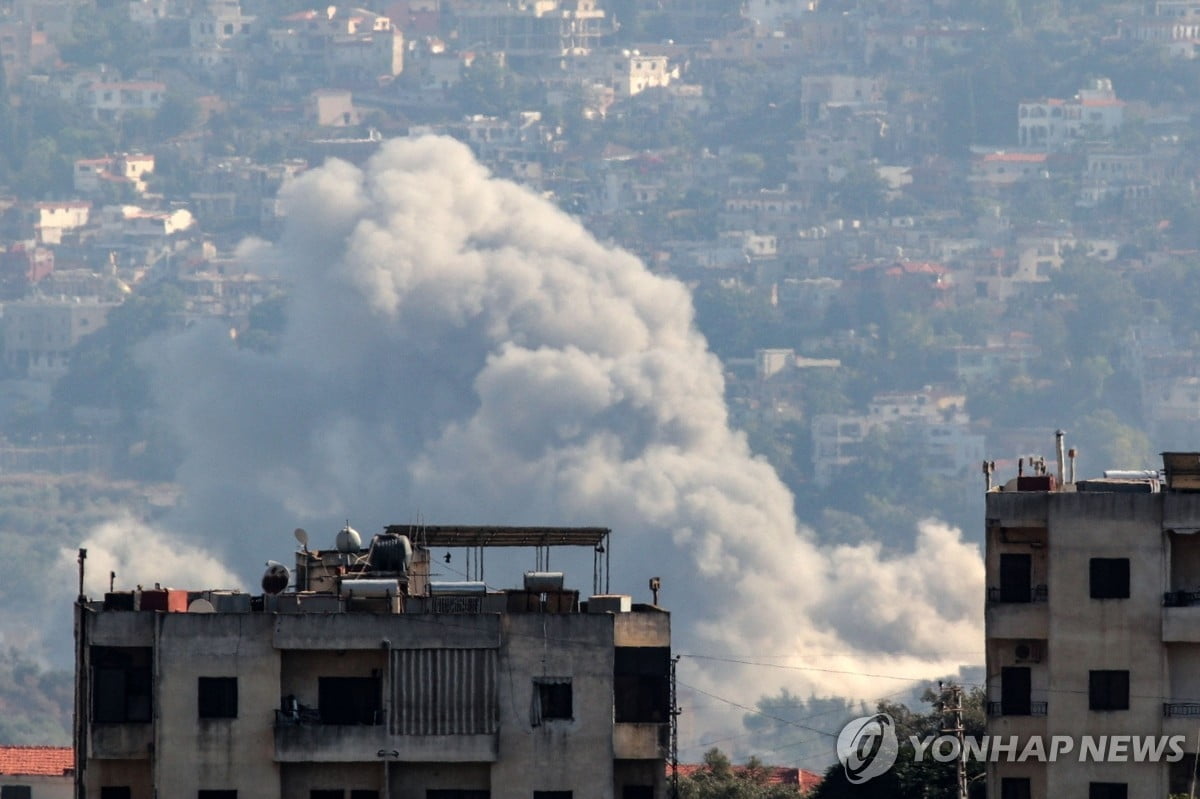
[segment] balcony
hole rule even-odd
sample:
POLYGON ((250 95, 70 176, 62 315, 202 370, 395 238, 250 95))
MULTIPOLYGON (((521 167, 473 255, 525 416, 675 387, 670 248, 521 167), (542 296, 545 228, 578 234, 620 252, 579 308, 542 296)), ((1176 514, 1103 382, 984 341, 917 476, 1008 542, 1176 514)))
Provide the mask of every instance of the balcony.
POLYGON ((1023 592, 1014 593, 1011 589, 1002 589, 998 587, 988 587, 987 602, 994 604, 1013 604, 1044 603, 1048 601, 1048 586, 1043 584, 1030 587, 1028 595, 1023 592))
POLYGON ((1200 717, 1200 703, 1196 702, 1163 703, 1163 712, 1164 718, 1195 718, 1200 717))
POLYGON ((1162 613, 1162 641, 1172 643, 1200 643, 1200 602, 1193 598, 1197 596, 1194 592, 1175 591, 1164 594, 1164 605, 1162 613))
POLYGON ((651 760, 665 757, 669 744, 669 725, 654 723, 614 723, 613 728, 613 758, 635 760, 643 759, 651 760))
POLYGON ((433 735, 394 735, 389 733, 381 711, 377 714, 375 724, 322 724, 317 710, 303 707, 297 710, 276 710, 275 735, 275 762, 358 762, 375 759, 375 753, 382 749, 396 752, 392 760, 414 762, 495 762, 498 752, 498 736, 493 734, 433 735))
POLYGON ((153 748, 154 732, 154 725, 150 723, 92 723, 90 731, 90 746, 89 757, 96 759, 108 759, 131 760, 148 759, 153 748))
POLYGON ((1029 702, 1026 707, 1007 707, 1001 702, 987 702, 987 715, 992 718, 1005 717, 1017 717, 1046 716, 1048 712, 1048 702, 1029 702), (1027 708, 1028 712, 1024 712, 1027 708))
POLYGON ((1047 639, 1049 630, 1048 589, 1046 585, 1032 586, 1027 594, 1014 598, 1010 591, 1002 591, 998 588, 989 588, 986 610, 986 625, 988 638, 1027 639, 1047 639))

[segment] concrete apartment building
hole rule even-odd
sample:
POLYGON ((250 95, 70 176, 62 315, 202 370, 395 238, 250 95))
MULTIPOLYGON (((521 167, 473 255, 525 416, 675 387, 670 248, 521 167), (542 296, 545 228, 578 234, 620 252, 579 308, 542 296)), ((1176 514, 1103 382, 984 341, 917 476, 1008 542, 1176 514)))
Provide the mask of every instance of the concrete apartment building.
POLYGON ((1054 762, 995 762, 987 767, 987 796, 1011 799, 1161 799, 1173 793, 1188 794, 1200 724, 1200 453, 1164 453, 1163 473, 1109 472, 1101 479, 1074 479, 1074 461, 1065 475, 1060 435, 1056 471, 1038 466, 986 494, 988 735, 1019 737, 1022 748, 1030 736, 1151 736, 1186 736, 1183 760, 1172 762, 1108 762, 1094 757, 1080 762, 1078 752, 1054 762))
MULTIPOLYGON (((100 601, 81 596, 77 604, 76 757, 77 796, 86 799, 236 799, 380 799, 662 799, 672 714, 669 615, 654 605, 633 605, 629 596, 606 594, 608 530, 600 528, 403 527, 391 526, 364 546, 347 526, 332 549, 298 551, 292 578, 281 564, 271 564, 263 578, 264 594, 156 589, 109 593, 100 601), (563 584, 562 572, 526 572, 522 588, 495 591, 482 581, 483 552, 502 546, 533 548, 544 568, 552 546, 578 546, 593 550, 593 594, 585 600, 563 584), (472 580, 439 583, 431 571, 432 550, 465 548, 472 580)), ((81 550, 81 587, 87 553, 81 550)))

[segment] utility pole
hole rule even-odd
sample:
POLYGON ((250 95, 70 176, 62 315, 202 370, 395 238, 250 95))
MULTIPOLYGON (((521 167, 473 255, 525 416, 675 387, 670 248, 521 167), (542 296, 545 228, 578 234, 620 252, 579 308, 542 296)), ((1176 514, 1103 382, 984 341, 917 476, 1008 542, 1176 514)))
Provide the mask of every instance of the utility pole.
POLYGON ((945 688, 939 681, 941 711, 944 717, 950 715, 949 719, 943 721, 949 725, 940 731, 945 734, 951 734, 955 736, 958 744, 958 756, 956 761, 958 794, 958 799, 968 799, 967 783, 966 752, 964 744, 965 729, 963 724, 962 689, 954 683, 945 688))
POLYGON ((679 795, 678 760, 678 718, 682 711, 678 704, 676 669, 680 657, 676 656, 670 660, 670 760, 671 773, 670 792, 671 799, 678 799, 679 795))

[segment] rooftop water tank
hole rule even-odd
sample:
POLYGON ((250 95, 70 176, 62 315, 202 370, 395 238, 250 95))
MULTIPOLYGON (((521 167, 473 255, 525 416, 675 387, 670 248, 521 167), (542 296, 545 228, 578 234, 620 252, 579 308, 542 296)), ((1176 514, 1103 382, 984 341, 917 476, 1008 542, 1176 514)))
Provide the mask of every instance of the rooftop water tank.
POLYGON ((361 547, 361 537, 359 533, 347 524, 337 534, 335 545, 338 552, 345 553, 353 553, 358 552, 361 547))

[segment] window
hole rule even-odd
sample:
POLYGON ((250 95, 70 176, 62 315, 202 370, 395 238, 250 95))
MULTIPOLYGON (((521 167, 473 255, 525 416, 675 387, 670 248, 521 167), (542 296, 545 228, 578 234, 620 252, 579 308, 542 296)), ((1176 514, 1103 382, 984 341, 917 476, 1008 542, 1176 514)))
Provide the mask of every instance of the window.
POLYGON ((1001 671, 1001 714, 1007 716, 1030 716, 1032 711, 1031 694, 1031 670, 1027 667, 1003 667, 1001 671))
POLYGON ((239 793, 235 790, 199 790, 197 795, 198 799, 237 799, 239 793))
POLYGON ((665 647, 619 647, 615 649, 614 670, 614 685, 615 721, 621 723, 665 723, 669 721, 670 701, 670 649, 665 647))
POLYGON ((127 786, 117 787, 113 786, 101 787, 100 792, 100 799, 131 799, 131 788, 127 786))
POLYGON ((236 677, 199 677, 198 682, 198 714, 200 719, 222 719, 237 718, 238 708, 238 685, 236 677))
POLYGON ((1093 782, 1089 784, 1089 799, 1127 799, 1128 793, 1128 787, 1126 783, 1107 783, 1093 782))
POLYGON ((1001 795, 1000 799, 1031 799, 1031 780, 1028 778, 1003 778, 1001 781, 1001 795))
POLYGON ((0 799, 32 799, 32 792, 30 786, 18 785, 4 786, 0 787, 0 799))
POLYGON ((572 791, 533 791, 533 799, 572 799, 572 791))
POLYGON ((92 675, 92 699, 93 721, 97 723, 147 723, 151 721, 152 711, 152 685, 149 648, 103 647, 92 647, 91 653, 92 675))
POLYGON ((1090 563, 1090 597, 1098 599, 1125 598, 1130 597, 1130 563, 1128 558, 1091 558, 1090 563))
POLYGON ((381 722, 381 686, 379 677, 320 677, 318 683, 318 700, 320 721, 324 724, 349 725, 373 725, 381 722))
POLYGON ((571 677, 543 677, 534 679, 532 694, 531 725, 536 726, 547 720, 569 720, 573 718, 573 699, 571 677))
POLYGON ((1129 670, 1091 670, 1089 674, 1089 709, 1098 711, 1125 710, 1129 709, 1129 670))
POLYGON ((621 799, 655 799, 654 789, 654 785, 625 785, 622 790, 621 799))
POLYGON ((1027 603, 1031 601, 1032 594, 1031 577, 1031 554, 1001 554, 999 565, 999 601, 1006 603, 1027 603))

